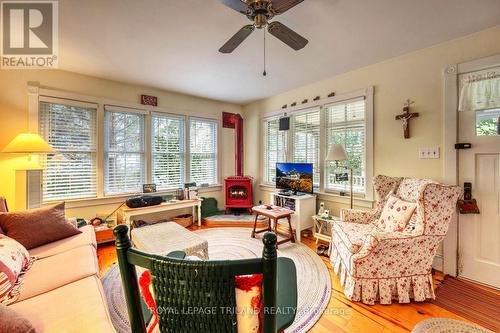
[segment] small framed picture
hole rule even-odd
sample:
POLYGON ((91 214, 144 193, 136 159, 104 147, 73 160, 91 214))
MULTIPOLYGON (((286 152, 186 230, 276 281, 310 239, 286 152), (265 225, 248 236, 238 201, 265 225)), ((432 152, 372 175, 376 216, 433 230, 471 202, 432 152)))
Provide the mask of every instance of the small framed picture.
POLYGON ((143 184, 143 193, 155 193, 156 191, 156 184, 143 184))

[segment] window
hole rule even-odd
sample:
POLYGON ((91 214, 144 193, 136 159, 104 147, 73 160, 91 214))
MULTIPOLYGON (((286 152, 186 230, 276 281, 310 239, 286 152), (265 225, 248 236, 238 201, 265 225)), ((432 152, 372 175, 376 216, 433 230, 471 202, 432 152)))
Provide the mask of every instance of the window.
POLYGON ((272 119, 264 121, 265 135, 265 147, 264 170, 264 179, 265 183, 275 183, 276 171, 276 163, 282 162, 286 162, 287 133, 287 131, 279 131, 279 119, 272 119))
POLYGON ((120 111, 114 111, 121 108, 117 108, 106 106, 105 111, 105 121, 104 168, 105 172, 104 177, 104 191, 106 195, 115 194, 138 192, 142 191, 142 186, 144 182, 144 114, 120 111))
POLYGON ((189 131, 190 149, 190 181, 195 182, 199 185, 205 184, 212 185, 217 184, 217 132, 218 122, 211 120, 194 118, 190 118, 189 123, 190 127, 189 131))
POLYGON ((320 179, 319 147, 320 143, 320 109, 315 109, 315 110, 293 116, 292 121, 293 131, 292 135, 293 139, 293 161, 296 163, 312 163, 314 168, 313 182, 315 187, 319 187, 320 179))
POLYGON ((80 103, 63 104, 62 102, 43 102, 39 103, 39 128, 41 136, 58 152, 54 154, 47 154, 42 161, 45 168, 42 182, 44 202, 58 200, 92 197, 97 196, 96 175, 96 118, 97 106, 80 103))
POLYGON ((500 109, 489 109, 485 110, 479 110, 475 112, 476 120, 476 136, 496 136, 500 135, 500 109))
POLYGON ((184 162, 185 158, 184 139, 184 117, 155 114, 152 117, 152 126, 151 130, 152 136, 152 182, 156 184, 159 190, 179 188, 184 182, 184 162))
MULTIPOLYGON (((366 104, 364 98, 360 98, 328 105, 325 107, 326 113, 326 129, 327 151, 332 144, 342 144, 344 147, 348 156, 347 166, 353 169, 353 191, 356 193, 365 193, 366 187, 366 172, 365 141, 366 133, 365 114, 366 104)), ((337 191, 349 191, 349 181, 337 181, 335 175, 341 172, 334 162, 327 162, 326 173, 326 189, 337 191)))

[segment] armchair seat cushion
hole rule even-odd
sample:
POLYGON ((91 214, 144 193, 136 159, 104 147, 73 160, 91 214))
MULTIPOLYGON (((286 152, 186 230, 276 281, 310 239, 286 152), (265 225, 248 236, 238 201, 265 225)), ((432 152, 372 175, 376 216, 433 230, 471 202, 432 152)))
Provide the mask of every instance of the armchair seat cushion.
POLYGON ((345 222, 340 221, 333 224, 332 232, 335 238, 338 238, 343 244, 346 249, 352 254, 357 253, 360 249, 367 235, 371 234, 374 229, 376 228, 374 224, 368 224, 345 222))

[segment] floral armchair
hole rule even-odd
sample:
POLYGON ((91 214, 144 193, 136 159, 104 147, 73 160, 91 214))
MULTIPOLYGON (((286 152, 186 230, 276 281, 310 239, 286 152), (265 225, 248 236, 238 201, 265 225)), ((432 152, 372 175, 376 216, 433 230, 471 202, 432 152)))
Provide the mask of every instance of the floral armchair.
POLYGON ((409 303, 411 298, 417 301, 424 301, 429 298, 435 298, 431 275, 432 263, 438 247, 446 234, 450 222, 456 210, 456 203, 461 192, 460 187, 443 185, 428 179, 390 177, 380 175, 374 178, 374 186, 378 199, 375 210, 365 211, 353 209, 341 211, 341 222, 335 222, 332 228, 332 238, 330 259, 335 272, 340 278, 346 298, 355 301, 361 301, 366 304, 373 304, 377 301, 383 304, 391 304, 393 298, 401 303, 409 303), (386 232, 378 228, 376 224, 384 207, 387 195, 393 191, 402 200, 416 202, 417 206, 408 224, 402 232, 386 232))

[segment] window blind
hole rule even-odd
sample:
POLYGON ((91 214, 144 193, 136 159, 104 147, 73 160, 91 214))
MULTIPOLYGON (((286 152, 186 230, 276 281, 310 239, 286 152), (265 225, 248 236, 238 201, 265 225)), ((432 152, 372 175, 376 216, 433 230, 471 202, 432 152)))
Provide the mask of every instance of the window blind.
POLYGON ((39 128, 41 136, 58 152, 54 154, 48 154, 41 159, 44 167, 42 185, 44 202, 58 200, 92 197, 97 195, 96 180, 96 107, 74 106, 56 102, 40 102, 39 109, 39 128))
POLYGON ((185 158, 184 135, 184 118, 166 115, 160 115, 154 114, 152 117, 152 125, 151 129, 152 139, 152 181, 156 184, 158 189, 170 189, 182 187, 184 180, 184 162, 185 158))
POLYGON ((217 129, 218 125, 216 121, 196 118, 190 118, 189 122, 190 126, 190 133, 189 137, 190 141, 190 181, 195 182, 199 185, 204 184, 212 185, 217 183, 217 177, 218 173, 217 169, 218 165, 217 160, 217 129))
POLYGON ((264 125, 265 129, 265 156, 264 161, 265 183, 275 183, 276 171, 276 163, 286 161, 287 131, 279 131, 279 119, 271 119, 265 121, 264 125))
POLYGON ((310 111, 293 116, 292 121, 293 155, 293 159, 295 163, 313 163, 314 173, 313 178, 313 182, 316 187, 319 187, 320 173, 319 153, 320 137, 320 109, 315 109, 310 111))
POLYGON ((105 125, 104 130, 105 134, 104 165, 105 172, 104 177, 104 190, 105 194, 116 194, 138 192, 142 192, 142 185, 144 181, 144 114, 113 111, 109 108, 105 107, 105 125))
MULTIPOLYGON (((348 156, 347 166, 353 168, 353 191, 356 193, 365 193, 365 183, 366 179, 365 170, 366 160, 365 151, 366 143, 365 145, 366 128, 365 119, 366 103, 364 98, 360 98, 333 104, 326 107, 326 114, 327 150, 333 144, 342 144, 344 147, 348 156)), ((335 166, 335 162, 327 162, 326 175, 326 185, 327 189, 339 191, 349 191, 349 181, 337 181, 335 175, 337 173, 345 172, 345 170, 335 166)))

